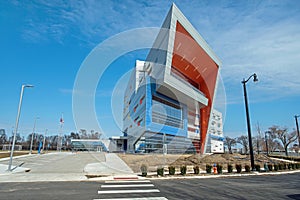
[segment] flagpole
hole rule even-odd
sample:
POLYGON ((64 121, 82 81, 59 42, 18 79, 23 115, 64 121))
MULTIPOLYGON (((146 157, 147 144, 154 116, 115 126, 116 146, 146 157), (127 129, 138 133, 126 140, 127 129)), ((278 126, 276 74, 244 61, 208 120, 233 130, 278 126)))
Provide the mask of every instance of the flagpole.
POLYGON ((62 147, 62 130, 64 122, 63 115, 63 113, 61 114, 60 123, 59 138, 59 140, 57 144, 57 150, 60 151, 61 151, 62 147))

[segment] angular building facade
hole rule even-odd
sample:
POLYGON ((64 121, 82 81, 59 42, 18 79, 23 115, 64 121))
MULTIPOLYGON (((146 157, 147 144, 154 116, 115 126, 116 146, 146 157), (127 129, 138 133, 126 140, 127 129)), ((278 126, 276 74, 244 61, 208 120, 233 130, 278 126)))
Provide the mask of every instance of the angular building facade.
POLYGON ((131 75, 126 91, 124 99, 123 122, 123 132, 127 139, 127 152, 162 153, 200 153, 209 152, 207 143, 209 142, 208 134, 212 118, 213 105, 215 96, 219 69, 221 65, 220 61, 205 41, 177 7, 173 4, 164 21, 161 29, 145 61, 137 61, 134 72, 131 75))

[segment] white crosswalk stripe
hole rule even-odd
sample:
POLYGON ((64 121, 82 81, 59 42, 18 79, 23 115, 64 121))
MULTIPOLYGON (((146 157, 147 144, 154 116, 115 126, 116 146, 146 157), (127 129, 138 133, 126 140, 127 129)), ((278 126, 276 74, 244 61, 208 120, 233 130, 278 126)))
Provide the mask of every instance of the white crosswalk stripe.
POLYGON ((99 199, 93 199, 96 200, 167 200, 167 198, 159 195, 160 191, 159 189, 155 188, 155 185, 153 184, 148 180, 115 180, 113 181, 106 181, 101 185, 99 190, 98 190, 99 199), (123 195, 127 195, 125 199, 123 195))
POLYGON ((96 200, 168 200, 167 198, 163 197, 143 197, 139 198, 119 198, 103 199, 93 199, 96 200))
POLYGON ((159 192, 159 190, 157 189, 147 189, 145 190, 116 190, 102 191, 98 191, 98 194, 115 194, 113 193, 117 194, 132 193, 150 193, 159 192))
POLYGON ((112 183, 150 183, 150 181, 148 180, 125 180, 117 181, 119 180, 116 180, 112 181, 106 181, 104 182, 109 184, 112 183))
MULTIPOLYGON (((137 187, 137 185, 135 184, 129 184, 125 185, 102 185, 101 188, 116 188, 127 187, 125 188, 132 187, 137 187)), ((139 184, 138 187, 154 187, 154 185, 152 184, 139 184)))

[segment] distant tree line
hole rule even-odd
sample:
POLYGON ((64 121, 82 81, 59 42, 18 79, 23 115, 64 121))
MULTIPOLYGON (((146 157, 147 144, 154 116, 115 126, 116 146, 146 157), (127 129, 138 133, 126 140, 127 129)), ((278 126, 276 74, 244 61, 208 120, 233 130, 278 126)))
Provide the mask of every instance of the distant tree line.
MULTIPOLYGON (((101 139, 102 135, 102 134, 96 131, 92 130, 89 133, 88 131, 84 129, 80 129, 78 133, 76 132, 72 132, 68 134, 64 134, 60 135, 60 134, 53 135, 53 134, 45 136, 45 150, 56 150, 57 148, 58 141, 60 141, 60 137, 61 137, 62 143, 62 149, 67 149, 65 150, 71 149, 71 139, 101 139)), ((21 137, 20 133, 16 133, 16 145, 22 145, 22 149, 25 150, 29 150, 30 148, 32 133, 28 134, 27 137, 21 137)), ((12 141, 13 135, 12 133, 9 137, 8 133, 7 135, 5 129, 0 129, 0 150, 2 150, 3 145, 12 145, 12 141)), ((33 150, 37 150, 39 145, 39 144, 44 142, 44 133, 35 133, 33 136, 33 150)))
MULTIPOLYGON (((286 156, 288 156, 289 148, 298 152, 300 147, 296 144, 292 145, 295 140, 296 142, 297 136, 296 131, 289 132, 287 128, 274 125, 270 128, 269 127, 262 137, 259 126, 257 128, 257 133, 258 133, 256 137, 252 137, 253 150, 257 152, 258 154, 261 152, 267 152, 281 151, 285 152, 286 156)), ((249 153, 249 143, 248 136, 246 135, 241 135, 241 136, 234 138, 233 138, 226 136, 224 141, 224 145, 228 148, 228 152, 231 153, 233 152, 233 148, 236 144, 240 144, 241 145, 243 149, 243 153, 249 153)))

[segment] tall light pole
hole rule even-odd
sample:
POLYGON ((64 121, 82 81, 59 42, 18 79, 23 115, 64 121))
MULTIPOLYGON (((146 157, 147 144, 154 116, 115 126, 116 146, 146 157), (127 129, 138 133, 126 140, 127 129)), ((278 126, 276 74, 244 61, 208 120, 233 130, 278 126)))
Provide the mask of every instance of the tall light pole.
POLYGON ((265 134, 265 141, 266 145, 267 157, 269 155, 268 144, 267 132, 269 135, 270 131, 266 131, 265 134))
POLYGON ((295 116, 296 127, 297 131, 296 129, 298 137, 298 147, 300 147, 300 139, 299 128, 298 121, 298 117, 300 117, 300 115, 295 115, 294 118, 295 116))
POLYGON ((30 153, 29 151, 30 156, 32 153, 33 139, 33 138, 35 134, 36 122, 38 118, 39 120, 39 117, 36 117, 34 123, 33 132, 31 136, 30 153))
POLYGON ((11 171, 11 167, 12 163, 13 154, 15 143, 16 134, 18 130, 18 126, 20 115, 22 103, 23 94, 24 92, 24 88, 29 87, 35 87, 32 85, 22 85, 21 90, 19 103, 17 116, 16 121, 15 127, 15 131, 13 135, 12 149, 11 150, 9 163, 8 167, 8 171, 11 171))
POLYGON ((48 130, 49 129, 46 129, 44 134, 43 145, 43 153, 44 151, 46 138, 46 134, 48 130))
POLYGON ((251 131, 250 118, 248 106, 247 92, 246 88, 246 84, 253 76, 253 81, 256 82, 258 81, 257 76, 254 72, 247 80, 243 79, 242 83, 243 85, 244 95, 245 103, 246 115, 247 123, 248 133, 249 147, 250 153, 251 167, 253 172, 255 168, 254 165, 254 158, 253 151, 252 140, 251 131))

